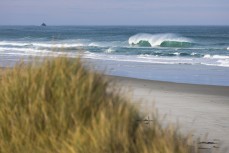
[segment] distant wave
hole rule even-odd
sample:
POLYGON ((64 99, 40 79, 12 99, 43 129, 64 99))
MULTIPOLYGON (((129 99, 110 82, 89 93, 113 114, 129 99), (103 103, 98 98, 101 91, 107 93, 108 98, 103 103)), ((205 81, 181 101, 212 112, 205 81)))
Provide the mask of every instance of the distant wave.
POLYGON ((156 46, 165 47, 189 47, 194 45, 194 44, 191 39, 190 39, 176 35, 177 34, 168 34, 170 33, 162 34, 153 34, 141 33, 130 37, 128 42, 129 42, 130 45, 136 45, 144 47, 158 47, 156 46))
POLYGON ((51 48, 68 48, 77 47, 84 46, 84 44, 82 43, 57 43, 53 42, 55 43, 45 42, 33 42, 29 43, 28 41, 28 43, 24 42, 6 42, 2 41, 4 42, 0 42, 0 46, 9 46, 22 47, 31 46, 36 47, 51 48))
POLYGON ((20 41, 0 41, 0 46, 9 47, 30 47, 47 48, 69 48, 86 47, 113 47, 126 46, 127 42, 117 41, 108 41, 94 42, 90 40, 80 40, 76 39, 76 40, 56 41, 36 41, 32 42, 20 41))
POLYGON ((41 50, 30 48, 15 48, 11 47, 11 48, 4 47, 0 47, 0 51, 9 52, 14 51, 18 52, 22 52, 27 53, 27 52, 42 53, 50 53, 53 51, 45 50, 41 50))
POLYGON ((76 56, 80 54, 78 53, 67 52, 57 51, 53 51, 44 49, 22 48, 14 48, 0 47, 0 55, 3 56, 1 55, 10 56, 38 56, 42 57, 42 56, 46 57, 50 56, 54 57, 59 56, 63 56, 61 55, 65 56, 72 57, 78 57, 76 56))
POLYGON ((0 46, 12 46, 23 47, 31 45, 31 43, 19 42, 14 42, 4 41, 0 41, 0 46))
POLYGON ((81 47, 85 45, 81 43, 71 43, 73 44, 69 43, 70 44, 64 43, 55 44, 47 43, 33 43, 32 45, 36 47, 40 47, 51 48, 68 48, 81 47))

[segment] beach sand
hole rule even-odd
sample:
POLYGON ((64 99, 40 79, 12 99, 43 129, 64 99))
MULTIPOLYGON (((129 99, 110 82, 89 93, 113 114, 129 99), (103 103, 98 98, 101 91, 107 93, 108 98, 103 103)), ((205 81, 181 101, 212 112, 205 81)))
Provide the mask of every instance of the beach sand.
MULTIPOLYGON (((151 114, 154 112, 156 107, 160 118, 165 117, 164 122, 168 123, 172 123, 179 126, 180 131, 185 134, 192 133, 193 138, 200 138, 201 143, 197 146, 203 151, 200 152, 213 152, 221 150, 229 147, 229 87, 223 86, 197 85, 175 83, 155 81, 136 79, 130 78, 109 76, 116 84, 121 87, 124 92, 122 92, 124 96, 128 95, 132 99, 134 104, 139 107, 142 112, 146 114, 146 116, 151 114)), ((229 150, 224 150, 224 152, 229 152, 229 150)))

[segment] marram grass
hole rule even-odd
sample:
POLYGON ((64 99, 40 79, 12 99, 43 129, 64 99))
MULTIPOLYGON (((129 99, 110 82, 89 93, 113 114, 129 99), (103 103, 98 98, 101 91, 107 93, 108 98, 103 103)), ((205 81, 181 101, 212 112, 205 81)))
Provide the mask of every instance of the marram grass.
POLYGON ((139 122, 141 116, 138 110, 131 105, 127 100, 107 90, 109 85, 102 75, 91 72, 85 69, 82 65, 79 59, 57 58, 53 60, 46 60, 40 66, 20 64, 12 69, 6 70, 1 74, 0 85, 0 153, 185 153, 190 152, 190 148, 187 144, 187 139, 177 134, 175 130, 168 128, 162 128, 160 124, 155 117, 153 124, 150 128, 139 122))

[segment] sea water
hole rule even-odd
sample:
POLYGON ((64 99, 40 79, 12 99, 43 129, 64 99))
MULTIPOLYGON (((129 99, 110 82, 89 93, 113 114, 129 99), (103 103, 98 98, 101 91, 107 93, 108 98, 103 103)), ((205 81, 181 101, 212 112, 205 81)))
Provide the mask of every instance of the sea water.
POLYGON ((204 84, 213 85, 224 85, 229 86, 229 26, 49 26, 45 27, 35 26, 0 26, 0 66, 5 67, 12 66, 21 59, 27 60, 31 57, 40 57, 61 56, 76 57, 80 56, 88 61, 93 63, 94 68, 107 74, 152 80, 168 81, 182 83, 204 84))

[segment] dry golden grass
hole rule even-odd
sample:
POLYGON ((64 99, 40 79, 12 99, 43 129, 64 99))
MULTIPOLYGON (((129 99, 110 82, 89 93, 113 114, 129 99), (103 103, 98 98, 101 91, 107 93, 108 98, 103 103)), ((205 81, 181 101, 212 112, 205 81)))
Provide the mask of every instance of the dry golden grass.
POLYGON ((4 69, 0 67, 0 75, 4 73, 4 69))
POLYGON ((185 153, 190 152, 190 148, 187 144, 187 138, 182 137, 176 133, 176 131, 170 128, 162 128, 155 116, 152 127, 149 128, 137 121, 142 118, 137 109, 132 106, 127 100, 113 93, 107 91, 108 83, 102 75, 85 70, 79 59, 57 58, 53 60, 47 60, 42 64, 38 66, 21 64, 11 69, 5 71, 2 75, 0 81, 0 153, 185 153))

